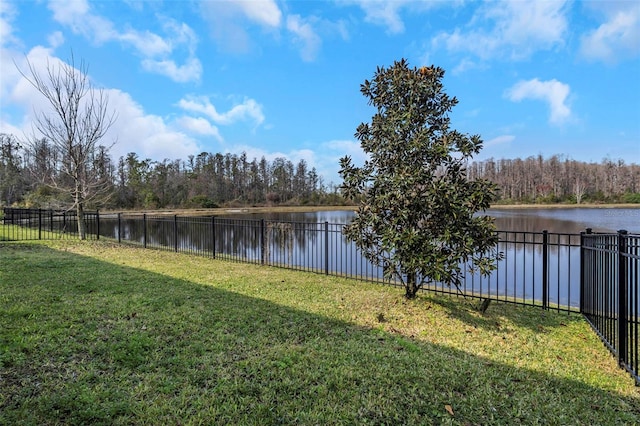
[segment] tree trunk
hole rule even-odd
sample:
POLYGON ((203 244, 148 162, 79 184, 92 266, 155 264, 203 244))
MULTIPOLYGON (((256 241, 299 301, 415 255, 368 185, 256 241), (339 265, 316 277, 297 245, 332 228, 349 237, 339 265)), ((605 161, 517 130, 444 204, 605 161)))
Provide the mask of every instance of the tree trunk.
POLYGON ((416 298, 417 292, 419 288, 417 281, 417 274, 414 272, 407 274, 407 277, 405 287, 405 298, 412 299, 416 298))
POLYGON ((86 227, 84 213, 83 205, 80 201, 77 204, 77 215, 78 231, 79 239, 81 240, 85 240, 86 238, 86 227))

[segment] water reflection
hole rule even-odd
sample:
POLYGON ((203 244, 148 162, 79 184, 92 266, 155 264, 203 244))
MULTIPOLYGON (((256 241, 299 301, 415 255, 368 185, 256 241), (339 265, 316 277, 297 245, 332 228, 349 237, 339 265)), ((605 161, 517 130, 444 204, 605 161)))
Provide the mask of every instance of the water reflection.
MULTIPOLYGON (((495 218, 496 227, 500 230, 515 231, 540 232, 544 230, 560 233, 578 233, 588 228, 592 228, 594 232, 614 232, 623 228, 632 233, 640 233, 640 206, 636 208, 496 208, 487 210, 487 214, 495 218)), ((236 214, 225 215, 220 217, 247 217, 277 221, 316 222, 349 223, 354 215, 354 211, 322 211, 320 212, 294 213, 279 213, 240 215, 236 214)))
POLYGON ((487 214, 495 217, 497 228, 501 230, 519 230, 538 231, 547 230, 551 232, 578 233, 588 228, 592 228, 596 232, 614 232, 621 229, 634 233, 640 233, 640 207, 635 209, 627 208, 526 208, 520 209, 516 208, 490 209, 487 214))

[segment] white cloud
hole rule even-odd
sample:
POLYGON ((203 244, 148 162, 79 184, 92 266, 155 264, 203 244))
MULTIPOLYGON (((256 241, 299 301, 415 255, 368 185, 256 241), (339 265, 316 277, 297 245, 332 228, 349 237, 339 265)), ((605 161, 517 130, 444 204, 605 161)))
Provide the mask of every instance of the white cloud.
POLYGON ((187 111, 200 113, 208 117, 217 124, 222 125, 228 125, 240 121, 253 121, 255 125, 259 125, 263 123, 265 118, 262 110, 262 106, 252 99, 245 98, 242 103, 234 105, 229 111, 220 114, 217 109, 211 102, 208 97, 201 96, 199 97, 188 97, 180 100, 177 105, 181 108, 187 111))
POLYGON ((513 135, 502 135, 491 139, 485 142, 484 145, 485 148, 494 146, 498 145, 507 144, 515 140, 515 136, 513 135))
POLYGON ((117 37, 116 33, 111 22, 99 16, 91 14, 89 3, 85 0, 73 0, 69 1, 63 0, 51 0, 48 6, 53 13, 53 18, 58 22, 71 28, 74 33, 82 35, 90 39, 96 44, 100 44, 104 42, 117 37))
POLYGON ((223 139, 217 127, 212 125, 209 121, 201 117, 196 118, 192 117, 184 116, 177 119, 176 123, 187 131, 201 135, 209 136, 213 136, 218 142, 223 142, 223 139))
POLYGON ((15 17, 16 12, 13 6, 9 3, 5 1, 0 1, 0 47, 10 43, 11 42, 15 41, 13 37, 13 29, 11 24, 15 17))
POLYGON ((463 3, 465 0, 450 0, 446 1, 436 0, 391 0, 345 0, 338 3, 348 5, 357 5, 365 14, 364 20, 369 23, 381 26, 386 28, 386 32, 390 34, 399 34, 405 32, 405 25, 401 15, 403 12, 408 11, 413 14, 418 14, 439 6, 456 6, 463 3))
POLYGON ((467 58, 463 58, 457 66, 453 68, 452 73, 455 75, 461 74, 471 70, 478 69, 483 70, 487 68, 485 64, 473 61, 467 58))
POLYGON ((588 59, 596 61, 600 60, 606 63, 615 63, 626 57, 637 57, 640 53, 640 3, 634 2, 624 2, 602 9, 600 15, 606 16, 606 21, 596 29, 582 36, 580 53, 588 59))
POLYGON ((15 61, 16 67, 8 67, 7 79, 3 78, 3 87, 2 92, 7 93, 8 101, 30 108, 29 114, 32 110, 41 111, 48 111, 50 107, 49 103, 36 90, 27 79, 22 76, 20 72, 29 75, 29 70, 28 61, 32 64, 34 69, 43 70, 50 66, 55 68, 63 62, 59 59, 51 56, 51 49, 40 46, 35 46, 26 56, 26 57, 16 52, 6 52, 6 56, 10 58, 8 63, 15 61))
POLYGON ((353 162, 358 165, 364 164, 364 161, 368 159, 368 155, 363 150, 359 142, 352 140, 332 140, 322 144, 323 148, 332 153, 336 161, 345 156, 351 157, 353 162))
POLYGON ((136 103, 128 94, 117 90, 109 90, 107 93, 109 97, 109 105, 118 112, 117 119, 106 139, 117 141, 111 151, 114 160, 133 151, 141 158, 149 158, 156 160, 185 158, 189 155, 201 152, 198 142, 184 133, 172 128, 162 117, 145 113, 141 106, 136 103))
POLYGON ((365 13, 365 21, 373 24, 385 26, 389 33, 396 34, 404 32, 405 27, 400 15, 399 10, 408 2, 399 0, 394 1, 378 0, 362 0, 357 2, 360 7, 365 13))
POLYGON ((331 37, 336 35, 345 40, 350 37, 344 20, 333 21, 327 20, 315 15, 303 16, 296 14, 290 14, 283 20, 283 13, 274 0, 232 0, 228 1, 205 1, 200 4, 202 17, 209 23, 211 34, 216 43, 221 50, 239 54, 260 53, 259 44, 252 40, 257 36, 252 32, 257 26, 263 34, 271 37, 279 43, 283 34, 291 37, 291 42, 299 49, 302 60, 309 62, 315 60, 322 45, 322 37, 327 36, 331 37))
POLYGON ((289 15, 287 18, 287 29, 294 34, 294 43, 300 45, 301 56, 303 60, 309 62, 315 59, 321 46, 322 41, 318 35, 316 34, 309 21, 302 18, 298 15, 289 15))
POLYGON ((21 138, 24 130, 10 123, 5 121, 0 118, 0 133, 9 134, 16 136, 19 140, 21 138))
POLYGON ((251 49, 251 39, 249 35, 249 26, 246 22, 256 24, 266 31, 279 30, 282 19, 282 13, 274 0, 232 0, 230 1, 204 1, 200 3, 203 18, 209 23, 212 35, 219 47, 225 50, 237 53, 248 53, 251 49))
POLYGON ((17 13, 13 5, 8 2, 0 0, 0 101, 0 120, 5 121, 9 110, 6 106, 13 86, 20 76, 17 70, 13 65, 14 58, 16 53, 10 50, 12 46, 20 44, 13 34, 14 30, 12 25, 17 13))
POLYGON ((187 82, 192 81, 195 75, 200 76, 202 73, 202 66, 199 60, 195 58, 189 58, 183 65, 179 66, 172 60, 161 60, 145 59, 142 63, 143 68, 148 71, 167 76, 176 82, 187 82))
POLYGON ((139 32, 134 30, 128 30, 120 34, 113 33, 109 35, 109 39, 105 37, 103 41, 116 40, 132 46, 141 54, 146 57, 152 57, 166 55, 170 54, 172 51, 171 43, 158 35, 147 31, 143 32, 139 32))
POLYGON ((567 121, 571 116, 571 110, 566 104, 567 98, 570 92, 569 86, 554 79, 547 81, 541 81, 536 78, 531 80, 518 82, 506 92, 507 98, 515 102, 519 102, 525 99, 541 100, 549 104, 550 111, 549 122, 558 125, 567 121))
POLYGON ((50 46, 54 49, 60 46, 64 43, 64 38, 63 34, 59 31, 55 31, 47 37, 47 41, 48 41, 50 46))
POLYGON ((563 45, 564 37, 568 27, 566 15, 567 11, 567 1, 509 1, 505 1, 486 3, 479 8, 469 23, 468 28, 457 28, 450 32, 443 32, 435 36, 432 40, 432 47, 439 47, 443 46, 448 50, 454 52, 467 52, 486 60, 495 57, 501 57, 505 56, 512 59, 521 59, 529 57, 535 50, 552 48, 563 45))
POLYGON ((167 36, 163 38, 159 35, 148 31, 140 31, 130 28, 119 32, 115 27, 114 23, 91 12, 89 3, 85 0, 51 0, 48 7, 53 11, 53 16, 56 21, 69 27, 74 33, 82 35, 95 44, 100 45, 111 41, 119 42, 136 50, 142 57, 143 68, 148 71, 164 75, 178 82, 197 81, 202 77, 202 67, 199 60, 194 56, 198 40, 196 35, 190 27, 170 19, 164 19, 163 28, 167 36), (184 47, 187 52, 187 58, 184 65, 178 65, 170 57, 175 51, 184 47))
POLYGON ((332 140, 320 144, 317 156, 317 161, 319 174, 325 177, 327 182, 333 182, 337 184, 342 181, 339 175, 339 161, 342 157, 347 156, 351 157, 353 164, 359 167, 363 165, 370 157, 363 151, 359 142, 354 140, 332 140))
POLYGON ((274 0, 238 0, 237 4, 240 10, 244 13, 246 17, 253 21, 262 25, 273 27, 279 27, 281 22, 282 14, 274 0))

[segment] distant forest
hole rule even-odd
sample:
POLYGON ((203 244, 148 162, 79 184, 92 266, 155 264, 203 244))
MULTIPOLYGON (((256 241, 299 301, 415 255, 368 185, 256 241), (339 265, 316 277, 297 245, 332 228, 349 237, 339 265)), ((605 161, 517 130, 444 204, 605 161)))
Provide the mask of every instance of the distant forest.
MULTIPOLYGON (((116 162, 112 161, 106 149, 101 147, 94 157, 92 166, 109 187, 110 196, 103 198, 101 205, 86 206, 90 208, 123 209, 201 208, 276 205, 338 205, 344 203, 333 184, 327 185, 314 167, 309 167, 305 159, 295 163, 285 158, 276 158, 270 162, 264 158, 250 160, 244 152, 240 154, 202 153, 196 156, 190 156, 185 160, 171 160, 155 161, 139 158, 137 154, 130 153, 116 162)), ((46 208, 63 208, 70 205, 70 201, 49 182, 62 181, 65 176, 54 176, 64 165, 64 159, 53 158, 51 146, 44 140, 38 142, 27 151, 22 148, 13 136, 0 133, 0 205, 11 205, 46 208)))
MULTIPOLYGON (((154 161, 140 158, 133 152, 114 162, 105 148, 97 150, 92 166, 108 186, 110 195, 101 202, 87 208, 121 209, 203 208, 277 205, 343 205, 346 201, 340 196, 338 187, 325 182, 315 169, 302 160, 295 164, 286 158, 277 158, 269 162, 265 157, 249 159, 245 153, 204 153, 181 160, 154 161)), ((640 203, 640 165, 606 159, 599 163, 587 163, 556 156, 547 159, 539 156, 523 159, 492 159, 471 163, 466 170, 470 178, 481 177, 496 182, 500 188, 500 203, 619 203, 640 203)), ((20 206, 46 208, 69 208, 72 202, 49 182, 64 179, 60 176, 52 176, 65 161, 55 157, 46 141, 40 141, 28 150, 23 149, 13 135, 0 134, 0 206, 20 206)))
POLYGON ((470 164, 467 169, 467 173, 470 178, 482 177, 495 182, 500 188, 500 202, 505 204, 520 203, 640 203, 640 164, 627 164, 622 160, 605 159, 599 163, 586 163, 555 155, 546 159, 539 155, 521 159, 490 159, 470 164))

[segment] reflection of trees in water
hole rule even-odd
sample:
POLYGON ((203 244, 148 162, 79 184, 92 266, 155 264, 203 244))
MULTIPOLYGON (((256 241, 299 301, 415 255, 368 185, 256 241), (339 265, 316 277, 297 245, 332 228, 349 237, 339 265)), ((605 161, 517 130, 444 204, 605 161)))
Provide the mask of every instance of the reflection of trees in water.
POLYGON ((265 221, 265 262, 293 267, 299 267, 302 269, 318 269, 323 263, 322 257, 324 256, 324 243, 321 237, 325 231, 325 224, 321 223, 301 222, 285 222, 265 221))
POLYGON ((293 224, 285 222, 266 222, 265 246, 264 248, 265 252, 264 257, 266 263, 271 263, 271 255, 277 248, 279 251, 279 256, 275 256, 278 260, 273 259, 277 263, 286 263, 282 261, 288 259, 287 265, 292 263, 294 240, 293 224))
POLYGON ((495 219, 496 229, 508 231, 529 232, 539 233, 545 230, 550 232, 567 233, 578 233, 585 230, 579 226, 576 222, 541 216, 534 216, 530 214, 526 214, 520 215, 515 212, 509 212, 507 216, 498 215, 495 219))
POLYGON ((252 220, 219 220, 215 219, 215 252, 236 258, 243 258, 256 261, 260 259, 261 226, 260 221, 252 220))

